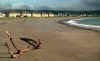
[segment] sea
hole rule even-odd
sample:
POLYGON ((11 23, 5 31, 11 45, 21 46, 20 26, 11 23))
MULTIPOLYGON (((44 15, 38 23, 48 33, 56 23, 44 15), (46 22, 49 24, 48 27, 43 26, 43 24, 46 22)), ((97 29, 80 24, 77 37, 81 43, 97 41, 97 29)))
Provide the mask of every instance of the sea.
POLYGON ((100 31, 100 18, 82 18, 80 19, 72 19, 68 21, 64 21, 64 23, 72 26, 83 28, 85 29, 98 30, 100 31))

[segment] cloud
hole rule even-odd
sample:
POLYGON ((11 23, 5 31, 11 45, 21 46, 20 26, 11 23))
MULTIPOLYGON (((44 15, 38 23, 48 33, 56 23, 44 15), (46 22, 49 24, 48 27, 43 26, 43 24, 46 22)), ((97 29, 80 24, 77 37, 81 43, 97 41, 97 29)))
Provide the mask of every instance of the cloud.
POLYGON ((8 9, 12 7, 12 5, 6 2, 4 3, 5 2, 0 2, 0 10, 4 9, 8 9))
POLYGON ((22 2, 23 3, 20 3, 12 4, 12 9, 33 9, 34 8, 33 5, 29 4, 26 4, 22 2))
POLYGON ((70 10, 68 9, 75 10, 87 9, 90 10, 100 10, 100 0, 42 0, 44 1, 40 0, 36 1, 38 0, 7 0, 3 1, 5 0, 0 0, 0 9, 40 9, 47 10, 52 9, 56 9, 61 10, 59 9, 64 10, 70 10))
POLYGON ((38 6, 40 7, 35 7, 36 10, 52 10, 53 8, 49 6, 38 6))
POLYGON ((84 5, 88 8, 100 9, 100 0, 83 0, 80 2, 84 4, 82 5, 84 5))

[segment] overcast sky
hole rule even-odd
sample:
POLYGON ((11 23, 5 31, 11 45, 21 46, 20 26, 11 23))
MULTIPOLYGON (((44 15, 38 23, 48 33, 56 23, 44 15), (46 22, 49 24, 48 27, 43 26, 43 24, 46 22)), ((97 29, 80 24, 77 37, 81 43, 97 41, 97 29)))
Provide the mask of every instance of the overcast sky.
POLYGON ((99 10, 100 8, 100 0, 0 0, 0 9, 14 9, 18 8, 22 9, 26 8, 30 9, 28 8, 33 9, 34 9, 41 8, 39 7, 46 9, 51 9, 51 8, 55 9, 53 8, 58 9, 67 9, 78 10, 87 8, 89 10, 99 10))

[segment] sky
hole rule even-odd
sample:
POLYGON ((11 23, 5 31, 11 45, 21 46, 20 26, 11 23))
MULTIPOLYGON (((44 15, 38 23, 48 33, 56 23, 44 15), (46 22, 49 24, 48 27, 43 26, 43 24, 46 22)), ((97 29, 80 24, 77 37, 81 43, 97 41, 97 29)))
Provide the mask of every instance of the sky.
POLYGON ((92 10, 100 10, 100 0, 0 0, 0 9, 57 9, 62 10, 60 9, 65 10, 79 10, 83 9, 92 10))

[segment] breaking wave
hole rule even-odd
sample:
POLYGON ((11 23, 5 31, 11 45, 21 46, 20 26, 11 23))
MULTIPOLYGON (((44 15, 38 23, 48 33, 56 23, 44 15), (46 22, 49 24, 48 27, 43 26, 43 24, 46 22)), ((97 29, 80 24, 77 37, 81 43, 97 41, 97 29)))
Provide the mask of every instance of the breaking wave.
POLYGON ((64 22, 64 23, 69 25, 82 28, 87 29, 96 30, 100 30, 100 26, 96 25, 92 25, 88 24, 90 25, 79 23, 81 21, 86 21, 83 19, 71 19, 73 20, 65 21, 64 22))

